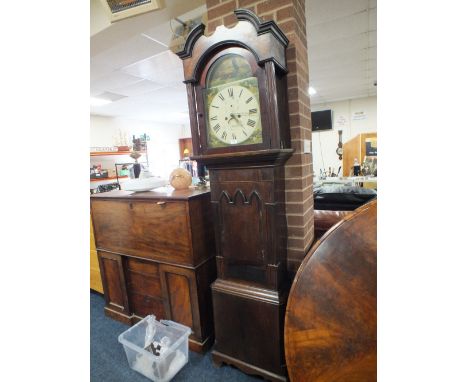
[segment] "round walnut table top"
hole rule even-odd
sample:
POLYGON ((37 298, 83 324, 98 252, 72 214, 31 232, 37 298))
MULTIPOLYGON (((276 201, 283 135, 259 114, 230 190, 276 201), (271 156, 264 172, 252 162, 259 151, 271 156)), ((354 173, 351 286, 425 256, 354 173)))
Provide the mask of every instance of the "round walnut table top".
POLYGON ((377 343, 376 339, 377 255, 377 199, 361 207, 348 216, 321 238, 301 264, 290 291, 285 320, 285 348, 288 371, 291 381, 336 382, 358 382, 377 381, 376 364, 377 343))

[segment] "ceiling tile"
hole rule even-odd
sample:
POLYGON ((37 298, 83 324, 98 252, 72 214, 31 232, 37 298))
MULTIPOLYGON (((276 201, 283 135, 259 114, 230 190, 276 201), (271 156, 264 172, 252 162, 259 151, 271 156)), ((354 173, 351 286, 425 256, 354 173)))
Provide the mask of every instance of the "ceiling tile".
POLYGON ((313 0, 311 1, 306 1, 306 5, 307 23, 311 25, 321 24, 346 17, 364 10, 367 9, 368 4, 368 0, 313 0))
POLYGON ((337 67, 344 67, 353 65, 365 62, 370 59, 368 55, 367 49, 362 49, 362 50, 353 52, 348 54, 346 53, 340 53, 335 55, 331 57, 327 57, 322 59, 314 59, 309 61, 309 71, 311 76, 314 76, 318 72, 325 70, 332 70, 337 67))
POLYGON ((107 63, 112 66, 113 69, 118 69, 146 58, 162 52, 168 48, 165 47, 157 42, 140 35, 139 35, 126 39, 124 39, 119 43, 110 48, 99 53, 91 57, 91 66, 94 63, 100 64, 103 62, 107 63))
POLYGON ((106 75, 107 75, 113 71, 112 67, 109 63, 103 62, 99 63, 92 63, 91 61, 90 70, 90 78, 91 84, 92 84, 100 78, 106 75))
POLYGON ((153 81, 161 85, 169 85, 182 83, 183 79, 183 67, 182 62, 179 57, 169 50, 168 50, 152 57, 137 62, 122 69, 126 73, 153 81))
POLYGON ((123 72, 119 71, 112 71, 112 72, 99 78, 99 79, 92 81, 91 85, 91 89, 98 89, 104 91, 106 91, 124 87, 129 85, 134 84, 142 80, 141 78, 133 76, 123 72))
POLYGON ((179 87, 168 87, 166 88, 146 93, 143 95, 129 97, 110 104, 92 108, 91 110, 94 114, 132 118, 165 122, 170 123, 189 123, 187 109, 188 109, 186 95, 179 87))
POLYGON ((178 23, 171 19, 169 22, 159 24, 151 28, 144 32, 144 35, 148 38, 158 41, 163 44, 168 48, 172 39, 173 33, 172 29, 179 25, 178 23))
POLYGON ((123 87, 112 89, 116 92, 128 96, 136 96, 144 94, 161 88, 162 86, 152 81, 142 79, 135 83, 123 87))
POLYGON ((368 30, 368 15, 366 11, 362 11, 362 12, 343 18, 333 20, 329 22, 315 25, 311 25, 307 29, 307 35, 311 44, 315 44, 347 37, 357 35, 364 33, 368 30))
POLYGON ((311 43, 308 44, 308 54, 309 58, 316 58, 318 57, 323 58, 332 56, 338 52, 346 53, 358 50, 367 48, 370 42, 370 38, 367 33, 363 33, 356 35, 352 35, 337 39, 333 40, 328 40, 320 42, 315 44, 311 43))
POLYGON ((369 10, 369 30, 374 31, 378 30, 377 29, 377 9, 375 8, 369 10))
POLYGON ((104 92, 97 95, 98 97, 103 99, 108 100, 115 102, 124 98, 126 98, 126 96, 125 95, 109 92, 104 92))
POLYGON ((369 31, 369 45, 372 46, 377 46, 377 34, 376 30, 372 31, 369 31))

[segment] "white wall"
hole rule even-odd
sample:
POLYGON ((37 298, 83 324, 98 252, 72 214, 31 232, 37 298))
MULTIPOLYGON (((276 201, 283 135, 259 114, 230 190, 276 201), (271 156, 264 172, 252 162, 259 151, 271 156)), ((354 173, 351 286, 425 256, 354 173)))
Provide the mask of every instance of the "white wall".
MULTIPOLYGON (((343 162, 338 159, 336 152, 338 141, 338 130, 343 130, 343 143, 348 141, 360 133, 377 132, 377 97, 370 97, 366 98, 355 99, 311 106, 311 111, 315 111, 331 109, 333 114, 333 130, 312 133, 312 153, 314 174, 318 176, 322 168, 328 171, 329 167, 334 168, 336 172, 343 162), (365 119, 353 119, 354 112, 364 112, 365 119)), ((340 175, 343 175, 341 170, 340 175)))
MULTIPOLYGON (((148 158, 151 171, 156 175, 167 179, 171 171, 179 166, 179 138, 190 137, 190 127, 179 124, 168 124, 135 120, 131 119, 106 117, 94 115, 90 116, 90 147, 102 147, 118 145, 118 139, 121 131, 128 136, 130 146, 133 134, 137 137, 145 133, 151 137, 148 143, 148 158)), ((112 157, 93 157, 93 161, 98 160, 102 164, 103 168, 113 167, 112 161, 116 160, 112 157)), ((131 161, 130 157, 125 157, 124 161, 131 161)))

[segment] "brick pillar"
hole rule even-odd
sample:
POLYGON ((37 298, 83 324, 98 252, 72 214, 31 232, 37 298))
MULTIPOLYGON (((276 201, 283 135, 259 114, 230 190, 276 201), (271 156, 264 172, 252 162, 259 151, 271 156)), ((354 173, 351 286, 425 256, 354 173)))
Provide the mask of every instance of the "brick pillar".
POLYGON ((207 34, 212 34, 218 25, 233 26, 237 21, 233 11, 238 8, 248 8, 265 20, 274 20, 286 35, 290 42, 287 51, 287 64, 289 72, 287 76, 291 135, 292 147, 296 150, 286 164, 285 172, 286 182, 286 209, 288 229, 288 270, 292 273, 296 271, 311 245, 314 235, 313 207, 312 172, 312 159, 311 154, 303 154, 303 140, 311 140, 311 126, 310 103, 308 92, 309 80, 306 33, 305 0, 207 0, 207 34))

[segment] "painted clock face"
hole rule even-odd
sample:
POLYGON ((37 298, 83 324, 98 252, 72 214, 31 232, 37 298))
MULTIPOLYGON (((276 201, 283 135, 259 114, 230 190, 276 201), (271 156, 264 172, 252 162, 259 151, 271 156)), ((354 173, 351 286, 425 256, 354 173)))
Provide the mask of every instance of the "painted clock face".
POLYGON ((263 142, 258 83, 257 78, 253 76, 250 65, 243 56, 236 54, 227 54, 217 60, 208 72, 206 86, 204 93, 206 111, 205 116, 205 122, 208 147, 212 148, 258 144, 263 142))
POLYGON ((222 89, 214 96, 208 107, 209 112, 208 115, 209 127, 212 134, 221 142, 231 145, 241 144, 250 138, 255 132, 259 123, 260 115, 260 108, 256 96, 246 87, 237 85, 233 85, 222 89))

